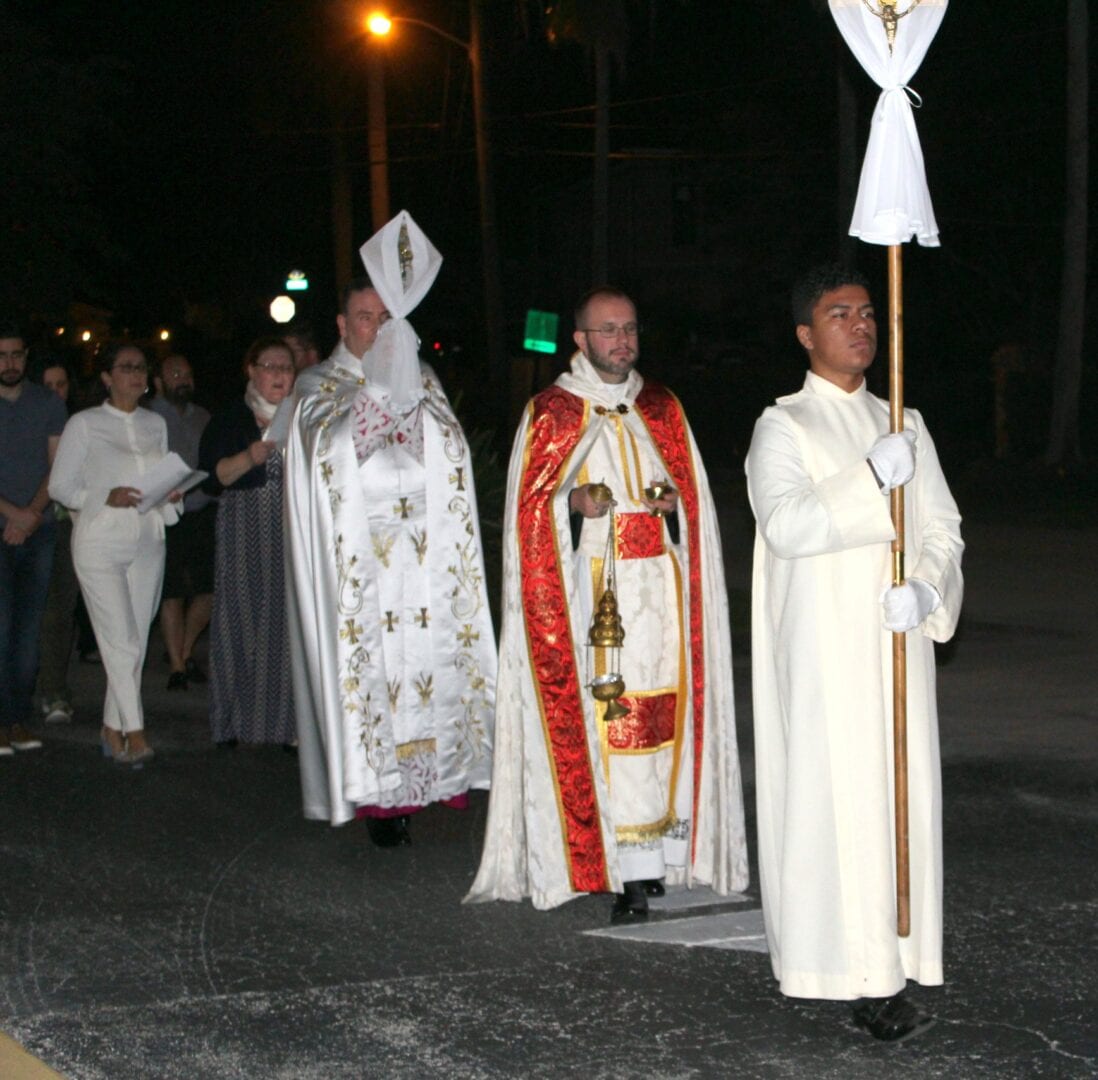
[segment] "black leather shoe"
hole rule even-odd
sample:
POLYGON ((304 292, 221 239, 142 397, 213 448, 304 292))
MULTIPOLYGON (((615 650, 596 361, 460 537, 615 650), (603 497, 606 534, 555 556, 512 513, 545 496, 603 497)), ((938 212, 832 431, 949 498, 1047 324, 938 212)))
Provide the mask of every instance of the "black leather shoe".
POLYGON ((611 924, 617 924, 625 922, 646 920, 648 916, 648 902, 644 882, 638 881, 627 881, 623 883, 624 892, 615 895, 610 918, 611 924))
POLYGON ((411 838, 407 828, 408 822, 407 816, 380 818, 369 817, 365 818, 368 833, 375 846, 386 847, 405 846, 411 844, 411 838))
POLYGON ((902 991, 890 998, 861 998, 853 1005, 853 1018, 856 1025, 865 1028, 875 1039, 893 1042, 903 1041, 929 1029, 935 1023, 935 1018, 923 1013, 905 997, 902 991))
POLYGON ((648 897, 663 897, 665 894, 665 887, 663 881, 659 879, 646 879, 642 883, 645 893, 648 897))
POLYGON ((188 681, 198 684, 204 684, 208 682, 208 677, 197 664, 193 658, 188 658, 185 662, 185 674, 188 681))
POLYGON ((188 679, 185 672, 171 672, 167 684, 167 690, 172 691, 184 691, 188 689, 188 679))

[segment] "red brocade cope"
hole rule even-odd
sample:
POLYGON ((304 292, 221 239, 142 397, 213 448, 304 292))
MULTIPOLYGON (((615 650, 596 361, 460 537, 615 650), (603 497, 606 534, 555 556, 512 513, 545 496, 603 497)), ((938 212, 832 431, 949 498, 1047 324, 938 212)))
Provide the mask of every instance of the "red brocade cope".
POLYGON ((643 513, 623 513, 615 515, 616 537, 617 544, 616 551, 617 558, 624 559, 652 558, 664 554, 664 531, 662 518, 645 512, 643 513))
POLYGON ((693 841, 696 845, 698 815, 705 730, 705 679, 703 601, 701 578, 699 499, 684 415, 678 399, 662 385, 646 382, 635 402, 635 409, 642 416, 670 473, 670 479, 679 493, 680 511, 686 516, 689 566, 688 654, 693 703, 694 763, 693 806, 693 841))
POLYGON ((586 892, 608 891, 609 886, 592 767, 588 752, 580 679, 576 666, 565 588, 558 560, 552 498, 559 486, 561 470, 585 429, 586 403, 582 399, 556 386, 535 396, 525 464, 518 495, 517 525, 522 593, 533 678, 539 696, 562 814, 573 889, 586 892))
POLYGON ((672 692, 636 698, 626 695, 619 700, 631 711, 626 715, 608 723, 608 744, 612 750, 646 750, 658 748, 674 740, 677 705, 677 694, 672 692))

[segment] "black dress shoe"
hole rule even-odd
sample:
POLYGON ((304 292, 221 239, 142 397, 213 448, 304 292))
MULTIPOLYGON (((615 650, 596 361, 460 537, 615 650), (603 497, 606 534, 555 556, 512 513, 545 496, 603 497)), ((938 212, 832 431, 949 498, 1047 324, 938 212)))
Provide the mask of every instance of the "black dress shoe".
POLYGON ((188 690, 188 679, 185 672, 171 672, 167 684, 167 690, 171 691, 188 690))
POLYGON ((185 674, 188 681, 197 684, 204 684, 208 682, 208 677, 197 664, 193 658, 188 658, 185 662, 185 674))
POLYGON ((659 879, 646 879, 642 883, 645 892, 648 897, 663 897, 665 894, 665 887, 663 881, 659 879))
POLYGON ((611 924, 646 920, 648 915, 648 901, 644 881, 627 881, 623 883, 624 892, 615 895, 610 918, 611 924))
POLYGON ((864 1028, 876 1039, 893 1042, 903 1041, 928 1029, 934 1024, 935 1018, 923 1013, 905 997, 902 991, 890 998, 863 998, 856 1001, 853 1007, 853 1018, 856 1025, 864 1028))
POLYGON ((368 834, 375 846, 386 847, 405 846, 411 844, 411 838, 407 828, 408 822, 408 816, 384 818, 365 817, 368 834))

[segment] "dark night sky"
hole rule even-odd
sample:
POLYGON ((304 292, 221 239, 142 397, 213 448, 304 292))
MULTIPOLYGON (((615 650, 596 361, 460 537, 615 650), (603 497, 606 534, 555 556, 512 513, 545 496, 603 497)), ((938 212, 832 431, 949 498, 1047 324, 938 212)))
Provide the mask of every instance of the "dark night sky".
MULTIPOLYGON (((75 102, 41 103, 46 119, 10 104, 35 92, 29 75, 7 73, 2 82, 17 137, 40 122, 65 139, 73 190, 41 212, 56 231, 81 237, 77 273, 53 272, 54 295, 24 297, 26 307, 52 314, 69 297, 97 301, 134 329, 183 318, 185 302, 223 305, 243 337, 262 327, 264 307, 289 266, 302 266, 316 284, 310 313, 326 330, 333 314, 329 168, 332 124, 346 125, 354 168, 356 248, 369 234, 365 73, 367 48, 353 20, 366 6, 327 0, 235 0, 229 5, 162 0, 155 5, 64 0, 39 3, 2 1, 6 32, 23 43, 30 64, 60 64, 56 83, 84 86, 75 102)), ((914 84, 925 102, 916 115, 943 245, 939 251, 905 248, 910 340, 932 357, 925 368, 937 391, 982 396, 989 353, 1008 336, 1028 341, 1046 357, 1054 345, 1059 266, 1064 145, 1063 5, 1015 5, 989 0, 954 0, 914 84)), ((744 278, 729 292, 743 321, 778 326, 785 306, 783 282, 804 262, 838 243, 836 64, 847 64, 859 99, 859 140, 863 140, 877 91, 846 53, 830 19, 807 0, 666 1, 647 24, 648 5, 638 3, 627 67, 613 80, 613 148, 671 148, 725 168, 737 226, 728 270, 744 278)), ((507 297, 515 320, 543 280, 532 261, 532 221, 548 213, 558 232, 587 227, 561 204, 562 193, 590 171, 592 77, 580 48, 524 35, 511 2, 487 3, 486 52, 507 297)), ((393 210, 407 206, 446 257, 443 274, 417 320, 423 330, 477 340, 480 304, 476 191, 467 66, 460 52, 407 27, 389 46, 386 75, 393 210)), ((409 0, 400 10, 467 37, 465 0, 409 0)), ((881 280, 884 252, 863 247, 858 257, 881 280)), ((538 259, 553 261, 552 233, 537 240, 538 259)), ((54 169, 36 156, 31 138, 26 168, 54 169)), ((982 405, 974 402, 968 422, 979 423, 982 405)))

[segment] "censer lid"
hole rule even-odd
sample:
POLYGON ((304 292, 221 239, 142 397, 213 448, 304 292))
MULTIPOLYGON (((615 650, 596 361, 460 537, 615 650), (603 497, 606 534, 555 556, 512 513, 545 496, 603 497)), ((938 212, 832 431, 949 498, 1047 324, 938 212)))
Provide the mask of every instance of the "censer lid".
POLYGON ((621 648, 625 635, 614 590, 608 587, 604 591, 599 601, 589 634, 589 642, 592 646, 607 648, 621 648))

